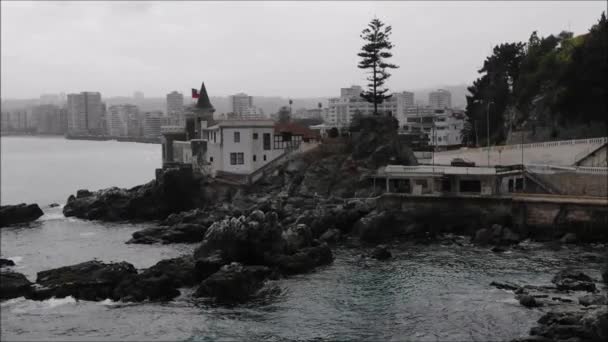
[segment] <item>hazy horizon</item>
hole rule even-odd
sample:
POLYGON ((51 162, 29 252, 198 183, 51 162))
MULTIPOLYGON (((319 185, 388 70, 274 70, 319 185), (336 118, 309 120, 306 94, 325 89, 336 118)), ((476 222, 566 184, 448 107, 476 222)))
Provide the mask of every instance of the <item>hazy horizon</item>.
POLYGON ((147 98, 163 97, 172 90, 183 91, 186 98, 190 88, 198 88, 203 80, 211 96, 226 96, 243 91, 253 96, 303 98, 339 96, 339 88, 354 84, 365 85, 365 73, 356 67, 362 41, 358 34, 375 15, 393 27, 393 62, 400 66, 387 84, 391 91, 407 91, 469 84, 478 76, 477 71, 493 46, 504 42, 525 41, 535 29, 541 37, 568 29, 576 35, 585 33, 599 18, 606 6, 604 2, 380 2, 153 2, 6 2, 2 1, 1 99, 30 99, 48 93, 98 91, 105 97, 131 96, 136 91, 142 91, 147 98))

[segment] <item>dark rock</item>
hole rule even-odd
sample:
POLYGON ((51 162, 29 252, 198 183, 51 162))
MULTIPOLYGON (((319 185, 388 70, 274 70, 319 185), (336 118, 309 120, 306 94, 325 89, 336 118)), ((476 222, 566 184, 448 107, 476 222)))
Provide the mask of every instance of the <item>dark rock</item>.
POLYGON ((203 281, 195 293, 196 297, 212 297, 221 302, 241 302, 250 299, 256 292, 262 288, 264 281, 271 273, 270 268, 263 266, 245 266, 239 263, 230 263, 232 264, 226 265, 203 281))
POLYGON ((516 297, 521 305, 525 306, 526 307, 536 307, 540 306, 540 303, 536 301, 535 297, 528 295, 522 294, 524 295, 519 295, 516 297))
POLYGON ((179 223, 169 227, 155 227, 137 231, 132 234, 132 239, 127 242, 128 243, 144 244, 163 243, 190 243, 201 242, 203 239, 207 228, 206 226, 192 223, 179 223))
POLYGON ((592 340, 597 341, 604 341, 608 340, 608 306, 604 305, 594 310, 590 311, 585 314, 581 320, 581 322, 588 332, 592 340))
POLYGON ((58 207, 60 205, 57 203, 52 203, 50 204, 49 205, 50 208, 58 207))
POLYGON ((94 260, 74 265, 38 272, 37 277, 37 284, 44 287, 44 291, 38 291, 35 299, 45 299, 52 296, 60 298, 71 296, 78 299, 91 300, 102 300, 108 298, 113 298, 112 291, 120 282, 129 277, 137 275, 134 266, 126 262, 114 263, 104 263, 94 260), (41 298, 40 295, 48 296, 41 298))
POLYGON ((221 257, 221 251, 216 251, 218 252, 212 253, 208 256, 199 258, 195 262, 195 275, 196 279, 200 281, 205 279, 212 274, 218 271, 221 267, 228 263, 221 257))
POLYGON ((6 271, 2 271, 0 274, 0 299, 7 299, 19 297, 28 295, 31 291, 31 287, 32 283, 21 273, 6 271))
POLYGON ((195 269, 194 261, 191 256, 184 256, 184 257, 162 260, 150 268, 142 270, 139 274, 129 276, 122 280, 114 289, 112 293, 114 299, 120 299, 124 301, 132 301, 155 300, 167 301, 176 297, 180 294, 179 287, 192 286, 198 282, 195 269))
POLYGON ((391 258, 392 256, 391 252, 388 250, 387 246, 383 245, 377 245, 371 253, 370 256, 371 257, 378 260, 386 260, 391 258))
POLYGON ((312 233, 310 228, 305 224, 298 224, 290 227, 282 233, 282 237, 285 241, 286 246, 286 250, 288 253, 292 253, 302 248, 310 246, 312 239, 312 233))
POLYGON ((0 267, 14 266, 15 264, 12 260, 8 259, 4 259, 0 258, 0 267))
POLYGON ((514 291, 519 289, 520 287, 518 285, 506 282, 503 283, 499 282, 493 281, 489 284, 499 289, 502 289, 514 291))
POLYGON ((501 247, 496 246, 492 248, 491 247, 491 251, 495 253, 502 253, 506 251, 507 250, 501 247))
POLYGON ((37 219, 43 215, 43 211, 39 207, 37 204, 28 204, 23 203, 16 205, 10 205, 0 206, 0 227, 2 227, 20 223, 25 223, 33 221, 37 219))
POLYGON ((324 242, 330 243, 334 243, 340 240, 342 235, 340 230, 333 228, 331 228, 321 235, 319 239, 324 242))
POLYGON ((76 197, 70 196, 62 211, 66 217, 74 216, 80 218, 110 221, 133 220, 146 220, 163 219, 170 214, 190 209, 202 203, 199 180, 193 177, 192 170, 175 168, 162 170, 156 179, 146 184, 129 189, 110 188, 93 192, 86 190, 79 190, 76 197))
POLYGON ((605 265, 603 268, 601 275, 603 282, 608 284, 608 265, 605 265))
POLYGON ((585 274, 579 271, 571 269, 567 269, 559 272, 553 277, 552 282, 556 285, 558 290, 567 291, 565 290, 574 291, 582 291, 595 292, 596 288, 592 278, 585 274))
POLYGON ((577 238, 576 234, 572 233, 566 233, 560 240, 560 242, 566 244, 576 243, 577 242, 577 238))
POLYGON ((401 234, 405 234, 402 229, 403 225, 399 220, 396 213, 385 211, 380 212, 372 211, 367 215, 359 219, 354 226, 354 232, 362 241, 373 242, 389 239, 401 234))
POLYGON ((279 225, 277 213, 272 212, 264 214, 264 222, 259 222, 242 216, 238 218, 234 217, 216 222, 209 227, 201 244, 194 252, 195 259, 203 258, 219 252, 222 260, 226 262, 239 262, 249 265, 261 265, 266 264, 268 259, 285 251, 285 241, 282 237, 282 227, 279 225))
POLYGON ((585 295, 578 298, 579 303, 584 306, 597 305, 604 305, 608 304, 608 300, 607 300, 606 296, 597 294, 592 294, 588 295, 585 295))
POLYGON ((487 229, 483 228, 485 229, 479 229, 475 234, 473 241, 478 244, 485 245, 489 244, 493 241, 493 236, 491 230, 487 229))
POLYGON ((316 267, 331 263, 333 260, 333 256, 331 251, 327 244, 323 244, 321 245, 302 249, 291 255, 281 255, 275 258, 272 262, 272 264, 276 265, 283 274, 293 274, 304 273, 310 271, 316 267))
POLYGON ((504 244, 514 244, 519 243, 520 239, 520 235, 514 232, 509 228, 505 227, 502 232, 501 241, 504 244))
POLYGON ((566 279, 570 279, 582 281, 592 282, 594 280, 589 276, 580 271, 572 269, 566 269, 561 271, 559 271, 552 279, 552 283, 556 283, 561 280, 566 279))

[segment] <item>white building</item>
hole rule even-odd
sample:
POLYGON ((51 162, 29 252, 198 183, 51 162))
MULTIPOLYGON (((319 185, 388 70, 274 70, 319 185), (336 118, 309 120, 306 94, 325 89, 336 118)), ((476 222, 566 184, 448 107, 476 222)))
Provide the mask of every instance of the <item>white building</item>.
POLYGON ((216 175, 218 171, 241 174, 249 174, 271 161, 284 152, 284 148, 274 145, 274 129, 275 123, 271 120, 226 120, 207 128, 202 128, 202 140, 207 142, 207 151, 205 155, 206 160, 209 164, 209 171, 212 175, 216 175))
POLYGON ((424 133, 428 135, 429 139, 429 144, 435 146, 447 146, 460 145, 462 142, 461 135, 461 131, 464 127, 465 117, 463 112, 446 108, 442 109, 431 108, 430 106, 422 107, 409 107, 403 110, 403 115, 398 116, 400 132, 405 133, 424 133))
POLYGON ((167 116, 173 117, 182 115, 184 110, 184 99, 183 94, 176 91, 172 91, 172 92, 166 95, 166 112, 167 116))
POLYGON ((248 95, 244 93, 241 93, 230 96, 230 100, 232 113, 236 114, 236 117, 243 118, 243 116, 248 109, 249 108, 253 107, 253 97, 248 95))
POLYGON ((239 117, 246 120, 253 119, 264 119, 265 117, 264 113, 262 109, 254 106, 249 106, 242 110, 242 111, 239 117))
MULTIPOLYGON (((349 126, 354 115, 358 113, 362 115, 372 115, 374 111, 374 105, 368 102, 359 95, 364 91, 360 86, 355 85, 348 88, 341 88, 341 96, 339 97, 329 99, 327 115, 326 116, 325 123, 333 126, 342 127, 349 126)), ((383 114, 391 113, 392 114, 397 112, 398 101, 396 96, 394 96, 378 105, 378 113, 383 114)))
MULTIPOLYGON (((341 88, 340 92, 342 96, 334 98, 330 98, 327 111, 321 113, 325 123, 332 126, 343 127, 350 125, 353 116, 357 113, 364 115, 372 115, 374 111, 374 105, 363 99, 360 95, 363 91, 362 87, 354 85, 348 88, 341 88)), ((396 116, 400 113, 402 113, 404 108, 413 106, 414 100, 414 93, 403 91, 405 92, 393 93, 391 97, 377 106, 378 113, 384 115, 388 114, 396 116)))
POLYGON ((448 90, 439 89, 429 93, 429 107, 439 109, 447 108, 451 108, 451 94, 448 90))
POLYGON ((101 94, 98 92, 82 92, 79 94, 68 94, 67 99, 68 133, 77 134, 104 134, 104 122, 103 122, 105 114, 104 106, 101 101, 101 94))
POLYGON ((135 124, 133 118, 138 118, 139 110, 137 106, 129 104, 123 104, 121 105, 113 105, 108 108, 108 112, 106 116, 107 120, 108 131, 109 135, 118 137, 125 136, 129 136, 129 125, 135 124))

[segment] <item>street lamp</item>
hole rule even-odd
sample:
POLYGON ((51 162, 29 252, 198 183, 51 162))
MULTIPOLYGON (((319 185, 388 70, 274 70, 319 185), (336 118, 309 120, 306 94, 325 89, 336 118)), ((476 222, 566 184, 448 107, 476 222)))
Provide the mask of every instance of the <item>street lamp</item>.
POLYGON ((493 101, 489 101, 487 105, 487 149, 487 164, 488 168, 490 165, 490 149, 489 130, 490 130, 489 117, 490 105, 494 104, 494 102, 493 101))

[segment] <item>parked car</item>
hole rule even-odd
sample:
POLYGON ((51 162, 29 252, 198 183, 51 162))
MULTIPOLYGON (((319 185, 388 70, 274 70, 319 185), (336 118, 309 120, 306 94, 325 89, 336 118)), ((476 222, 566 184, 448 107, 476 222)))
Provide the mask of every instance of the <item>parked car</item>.
POLYGON ((462 158, 454 158, 451 162, 451 166, 471 167, 474 167, 476 163, 462 158))

